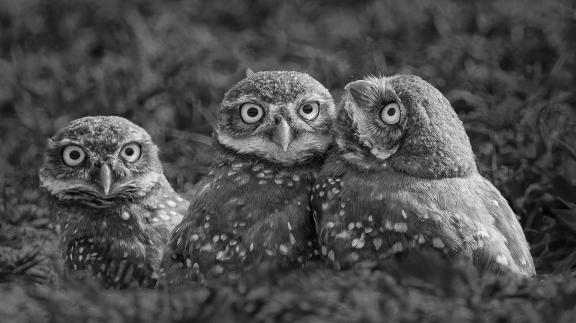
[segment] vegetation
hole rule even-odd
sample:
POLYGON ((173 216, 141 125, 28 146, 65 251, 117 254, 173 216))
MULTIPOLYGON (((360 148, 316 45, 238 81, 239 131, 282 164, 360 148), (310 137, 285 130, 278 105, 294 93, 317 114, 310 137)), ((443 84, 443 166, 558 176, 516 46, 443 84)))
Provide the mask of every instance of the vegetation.
POLYGON ((0 321, 99 322, 213 321, 408 322, 572 322, 576 321, 576 97, 576 6, 569 0, 540 1, 518 0, 500 1, 396 0, 326 1, 235 1, 0 0, 0 315, 0 321), (46 139, 67 121, 86 115, 121 115, 148 129, 160 147, 168 178, 183 194, 192 194, 195 184, 206 172, 213 153, 210 146, 216 108, 225 91, 241 77, 247 67, 256 70, 290 69, 308 72, 332 90, 336 99, 347 82, 369 74, 415 73, 437 86, 449 99, 465 125, 473 145, 481 172, 498 186, 522 220, 540 276, 532 280, 481 275, 465 265, 430 259, 423 264, 409 259, 380 272, 368 269, 337 273, 319 267, 284 275, 262 268, 239 281, 221 282, 208 286, 186 286, 173 290, 103 291, 89 283, 61 278, 53 225, 48 221, 46 201, 38 189, 37 171, 46 139))

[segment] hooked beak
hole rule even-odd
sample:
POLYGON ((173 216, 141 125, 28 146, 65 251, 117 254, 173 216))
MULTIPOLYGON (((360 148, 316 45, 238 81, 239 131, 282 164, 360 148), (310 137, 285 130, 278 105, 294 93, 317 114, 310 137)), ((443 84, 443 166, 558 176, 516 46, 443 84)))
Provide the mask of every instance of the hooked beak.
POLYGON ((110 168, 107 164, 102 164, 99 171, 99 181, 105 195, 108 195, 109 193, 112 182, 112 174, 110 168))
POLYGON ((293 138, 292 137, 292 133, 289 125, 285 119, 280 119, 275 129, 272 140, 274 142, 282 147, 283 151, 287 151, 288 148, 293 138))

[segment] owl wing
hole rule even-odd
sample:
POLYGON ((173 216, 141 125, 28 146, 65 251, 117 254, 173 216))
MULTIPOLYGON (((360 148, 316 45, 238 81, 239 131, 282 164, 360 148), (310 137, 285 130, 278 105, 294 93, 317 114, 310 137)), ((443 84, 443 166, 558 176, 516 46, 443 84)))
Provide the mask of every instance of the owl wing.
POLYGON ((164 252, 164 256, 161 265, 163 276, 167 279, 169 284, 175 284, 194 277, 198 277, 200 270, 200 266, 198 261, 192 262, 193 258, 186 256, 192 251, 191 248, 192 243, 206 246, 202 251, 212 251, 209 240, 202 219, 212 213, 205 209, 202 202, 214 177, 209 175, 200 182, 198 186, 205 189, 199 191, 193 199, 181 222, 177 224, 171 234, 164 252))
MULTIPOLYGON (((311 198, 311 207, 321 254, 326 259, 337 269, 348 266, 360 260, 355 248, 364 244, 362 229, 364 222, 374 218, 357 209, 352 205, 355 201, 356 191, 348 189, 346 164, 334 154, 330 154, 326 160, 322 169, 312 189, 311 198)), ((368 260, 372 256, 364 255, 368 260)))
POLYGON ((471 219, 486 231, 485 237, 486 245, 477 255, 475 261, 479 263, 483 266, 492 267, 496 263, 512 268, 517 272, 522 272, 528 275, 535 275, 535 270, 533 260, 522 228, 515 214, 507 202, 491 182, 479 175, 477 175, 473 181, 474 185, 471 189, 478 196, 477 200, 481 203, 484 208, 477 208, 480 212, 470 214, 471 219))
POLYGON ((450 253, 463 254, 471 258, 478 268, 499 272, 508 269, 520 274, 533 275, 535 271, 528 245, 521 227, 514 213, 497 189, 487 180, 477 173, 469 177, 461 178, 434 180, 415 180, 414 184, 408 184, 405 188, 392 195, 389 202, 394 210, 394 205, 404 205, 406 213, 413 214, 415 218, 427 217, 433 220, 434 230, 430 231, 440 239, 450 253))
POLYGON ((427 181, 421 181, 425 184, 407 185, 406 189, 392 195, 390 205, 404 205, 407 214, 413 214, 414 218, 420 218, 424 217, 432 219, 434 228, 430 233, 436 236, 449 253, 460 254, 470 257, 478 268, 497 272, 505 270, 527 275, 535 274, 533 262, 526 239, 516 216, 506 201, 495 187, 478 173, 465 178, 446 179, 427 181))
MULTIPOLYGON (((438 201, 460 199, 462 195, 470 198, 464 198, 464 202, 449 208, 442 208, 441 205, 450 203, 422 203, 421 196, 412 195, 412 202, 406 206, 407 212, 415 217, 425 216, 435 220, 431 223, 435 229, 429 232, 429 236, 436 240, 451 254, 458 254, 470 257, 478 269, 498 272, 507 270, 528 275, 535 274, 534 266, 525 237, 515 215, 497 189, 489 182, 482 177, 482 181, 471 180, 470 192, 466 193, 466 187, 456 192, 447 188, 432 196, 438 201)), ((433 242, 433 246, 439 244, 433 242)))
POLYGON ((173 229, 180 223, 189 206, 189 202, 177 194, 165 178, 166 177, 162 177, 160 184, 156 191, 151 193, 148 198, 144 201, 144 208, 145 220, 163 236, 166 242, 173 229))

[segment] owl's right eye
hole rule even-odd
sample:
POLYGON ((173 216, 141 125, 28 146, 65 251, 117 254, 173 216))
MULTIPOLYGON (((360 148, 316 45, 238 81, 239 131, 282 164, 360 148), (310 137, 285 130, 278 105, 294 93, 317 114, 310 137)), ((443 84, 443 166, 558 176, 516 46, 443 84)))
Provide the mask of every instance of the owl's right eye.
POLYGON ((252 103, 246 103, 241 106, 240 111, 241 117, 244 122, 250 124, 252 124, 259 121, 263 117, 264 113, 262 107, 252 103))
POLYGON ((63 149, 62 156, 64 163, 68 166, 74 167, 77 166, 83 162, 86 156, 86 155, 83 149, 76 145, 70 145, 68 146, 67 146, 63 149))
POLYGON ((400 113, 401 115, 400 106, 396 103, 391 103, 387 105, 381 110, 380 116, 382 120, 386 123, 390 125, 394 125, 398 123, 400 120, 400 113))

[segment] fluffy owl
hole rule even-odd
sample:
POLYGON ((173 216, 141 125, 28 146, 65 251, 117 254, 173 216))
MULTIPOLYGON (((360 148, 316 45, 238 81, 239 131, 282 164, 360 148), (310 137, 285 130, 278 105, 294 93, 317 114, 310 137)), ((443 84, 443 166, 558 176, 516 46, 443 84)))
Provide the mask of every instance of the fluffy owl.
POLYGON ((510 207, 497 189, 478 173, 470 143, 462 124, 448 101, 437 89, 417 76, 407 75, 396 75, 389 77, 371 77, 349 83, 346 87, 336 128, 336 146, 329 154, 313 189, 312 202, 323 257, 336 268, 345 268, 363 260, 380 262, 390 257, 414 249, 438 250, 449 256, 461 256, 471 259, 478 269, 499 272, 507 270, 526 275, 533 275, 535 271, 529 248, 521 227, 510 207))
POLYGON ((328 90, 307 74, 288 71, 268 71, 249 74, 226 93, 219 110, 218 126, 215 132, 218 144, 218 151, 209 173, 199 184, 199 189, 182 222, 174 230, 169 242, 169 251, 165 256, 165 270, 167 282, 172 283, 185 279, 198 279, 216 277, 224 273, 236 275, 256 264, 262 262, 279 269, 297 268, 318 255, 316 234, 310 207, 310 195, 315 177, 321 166, 326 152, 333 140, 331 128, 336 115, 334 103, 328 90))
POLYGON ((189 204, 175 192, 164 176, 157 149, 149 135, 144 129, 121 117, 94 116, 74 120, 61 129, 48 141, 43 164, 39 172, 41 187, 49 193, 52 214, 61 226, 60 247, 66 264, 71 270, 87 272, 96 277, 105 287, 124 288, 129 286, 152 287, 156 285, 163 248, 171 231, 181 220, 189 204))

